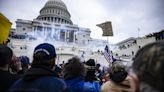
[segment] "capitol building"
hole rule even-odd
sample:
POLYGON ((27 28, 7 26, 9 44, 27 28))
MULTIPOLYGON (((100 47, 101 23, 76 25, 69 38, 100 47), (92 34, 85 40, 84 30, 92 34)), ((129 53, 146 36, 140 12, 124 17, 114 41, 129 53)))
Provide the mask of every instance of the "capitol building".
POLYGON ((9 45, 7 46, 11 47, 14 52, 16 56, 26 55, 26 56, 30 57, 31 62, 34 48, 39 44, 42 43, 49 43, 55 46, 57 54, 57 63, 63 63, 61 62, 66 61, 69 59, 74 56, 78 56, 80 57, 82 61, 86 61, 91 58, 95 60, 98 64, 99 63, 104 66, 108 66, 109 63, 108 63, 103 54, 105 46, 108 45, 110 46, 110 50, 112 50, 112 55, 121 59, 125 61, 131 61, 133 57, 140 48, 149 43, 156 41, 156 39, 163 39, 163 35, 161 37, 159 34, 163 34, 164 30, 159 33, 155 33, 156 36, 141 37, 137 38, 132 37, 113 45, 110 45, 109 44, 107 40, 94 39, 90 37, 91 31, 89 28, 84 28, 77 25, 73 24, 73 21, 71 19, 71 15, 67 9, 66 5, 60 0, 48 0, 44 6, 40 11, 40 13, 34 20, 17 19, 16 24, 16 29, 11 29, 9 37, 10 41, 9 45), (111 49, 112 46, 115 48, 111 49))
POLYGON ((104 50, 105 45, 109 43, 106 40, 94 39, 90 37, 91 32, 89 28, 84 28, 77 25, 73 24, 73 21, 71 19, 71 15, 67 9, 67 8, 63 1, 59 0, 48 0, 44 6, 40 11, 40 13, 34 20, 17 19, 16 24, 16 29, 11 28, 10 36, 10 40, 9 47, 11 47, 15 53, 16 56, 19 56, 24 55, 29 56, 32 61, 32 58, 34 47, 41 43, 45 43, 44 42, 53 44, 55 46, 57 54, 58 63, 61 63, 62 61, 66 61, 73 56, 79 56, 79 57, 83 56, 82 59, 84 61, 89 60, 87 59, 91 58, 95 59, 98 62, 103 59, 102 64, 107 65, 108 65, 104 57, 104 56, 99 52, 104 50))
POLYGON ((49 0, 40 11, 40 15, 38 16, 32 22, 31 20, 17 19, 16 24, 16 33, 19 34, 27 34, 36 37, 40 37, 46 40, 50 40, 66 42, 77 42, 80 44, 87 44, 90 39, 90 33, 91 33, 90 29, 86 28, 79 27, 78 25, 74 25, 70 18, 71 18, 71 15, 67 9, 66 5, 60 0, 49 0))

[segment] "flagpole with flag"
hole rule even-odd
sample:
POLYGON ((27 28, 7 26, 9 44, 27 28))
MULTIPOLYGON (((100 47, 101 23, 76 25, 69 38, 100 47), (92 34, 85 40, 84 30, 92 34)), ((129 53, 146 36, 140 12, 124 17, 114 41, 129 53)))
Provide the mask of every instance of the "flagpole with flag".
POLYGON ((112 55, 111 53, 108 45, 106 45, 104 50, 104 54, 103 54, 105 58, 109 64, 112 64, 113 60, 112 55))
POLYGON ((110 36, 114 36, 113 35, 112 22, 110 21, 105 22, 100 24, 95 25, 101 28, 103 32, 102 36, 108 36, 106 37, 110 36))
MULTIPOLYGON (((101 28, 103 32, 102 36, 103 36, 107 37, 107 44, 108 42, 108 38, 109 36, 113 36, 112 22, 110 21, 106 21, 106 22, 99 24, 95 25, 101 28)), ((109 46, 106 44, 104 51, 104 56, 108 63, 111 64, 112 64, 113 60, 112 55, 110 51, 109 46)))

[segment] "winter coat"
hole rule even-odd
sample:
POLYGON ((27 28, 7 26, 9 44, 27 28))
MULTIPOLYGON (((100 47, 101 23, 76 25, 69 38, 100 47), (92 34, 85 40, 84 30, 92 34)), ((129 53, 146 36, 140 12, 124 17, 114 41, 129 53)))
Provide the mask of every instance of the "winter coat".
POLYGON ((0 92, 6 92, 8 89, 19 77, 18 75, 12 74, 10 72, 6 71, 0 70, 0 92))
POLYGON ((125 80, 120 83, 116 83, 111 80, 108 81, 101 86, 101 92, 135 92, 135 86, 134 82, 131 77, 127 76, 125 80))
POLYGON ((69 88, 75 92, 100 92, 100 87, 99 82, 85 82, 83 78, 81 77, 78 77, 74 78, 65 80, 66 83, 69 88))
POLYGON ((58 76, 52 71, 48 68, 47 67, 43 67, 39 66, 40 67, 35 67, 28 70, 30 71, 27 71, 23 77, 14 83, 15 84, 11 86, 13 87, 11 87, 9 92, 28 92, 26 91, 35 92, 61 92, 65 91, 67 87, 66 86, 65 82, 58 78, 57 78, 58 76))
POLYGON ((83 89, 84 87, 83 92, 100 92, 100 83, 98 81, 94 81, 92 82, 86 82, 85 81, 84 86, 83 89))

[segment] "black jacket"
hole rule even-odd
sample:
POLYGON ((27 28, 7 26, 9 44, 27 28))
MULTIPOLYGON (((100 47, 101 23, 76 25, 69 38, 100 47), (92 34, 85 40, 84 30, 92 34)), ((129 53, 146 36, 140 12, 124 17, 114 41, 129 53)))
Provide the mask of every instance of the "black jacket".
POLYGON ((11 85, 19 78, 19 76, 9 73, 11 72, 0 70, 0 92, 6 92, 11 85))
POLYGON ((46 67, 38 66, 40 67, 36 67, 29 69, 30 70, 26 72, 24 76, 20 79, 11 87, 9 92, 30 92, 28 91, 33 92, 62 92, 66 90, 67 88, 67 87, 64 81, 58 78, 57 74, 48 68, 46 67))

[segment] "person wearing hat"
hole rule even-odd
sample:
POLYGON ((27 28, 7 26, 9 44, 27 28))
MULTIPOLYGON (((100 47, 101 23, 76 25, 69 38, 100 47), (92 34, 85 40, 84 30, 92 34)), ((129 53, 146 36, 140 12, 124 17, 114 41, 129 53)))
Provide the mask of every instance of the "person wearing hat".
POLYGON ((96 76, 95 71, 96 73, 96 68, 95 70, 96 66, 94 59, 90 59, 85 63, 86 73, 85 80, 86 82, 90 81, 91 82, 99 80, 98 79, 96 76))
POLYGON ((138 88, 140 92, 164 92, 164 41, 159 41, 147 45, 142 48, 138 51, 136 55, 132 66, 133 70, 133 72, 137 75, 138 81, 139 82, 135 83, 139 85, 139 88, 138 88))
POLYGON ((86 73, 84 86, 84 90, 86 90, 86 92, 100 92, 100 82, 99 82, 97 77, 95 73, 96 71, 96 67, 95 60, 94 59, 90 59, 85 63, 86 73), (90 91, 87 91, 88 90, 90 91))
POLYGON ((43 43, 41 44, 40 44, 34 49, 33 60, 31 67, 23 76, 23 77, 16 82, 15 83, 12 87, 11 87, 9 92, 23 92, 21 91, 30 92, 62 92, 68 89, 64 81, 58 78, 58 75, 53 71, 55 64, 56 54, 55 47, 52 45, 47 43, 43 43))
POLYGON ((13 53, 11 49, 5 45, 1 45, 0 43, 0 92, 6 92, 11 85, 19 78, 18 76, 10 73, 9 70, 9 63, 11 63, 12 59, 13 53))
POLYGON ((101 86, 101 92, 135 92, 135 87, 133 79, 130 77, 125 69, 125 65, 123 65, 123 63, 119 61, 116 61, 112 63, 110 75, 108 76, 110 76, 110 80, 105 83, 101 86))

